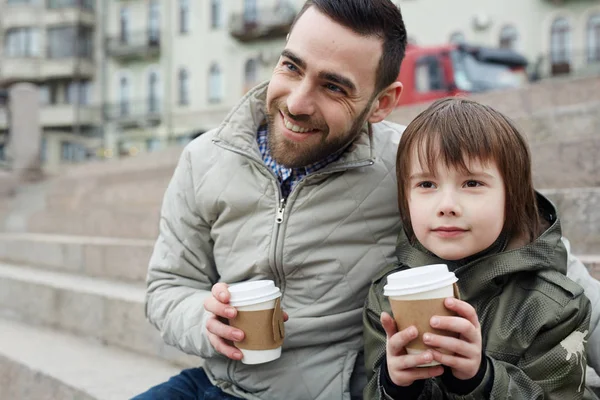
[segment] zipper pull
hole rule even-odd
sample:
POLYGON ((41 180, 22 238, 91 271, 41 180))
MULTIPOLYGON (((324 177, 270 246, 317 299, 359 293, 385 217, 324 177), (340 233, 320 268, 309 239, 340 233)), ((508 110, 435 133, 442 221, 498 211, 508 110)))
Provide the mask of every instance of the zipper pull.
POLYGON ((279 225, 280 224, 284 221, 283 220, 285 208, 285 199, 281 199, 280 202, 280 204, 277 210, 277 214, 276 221, 279 225))

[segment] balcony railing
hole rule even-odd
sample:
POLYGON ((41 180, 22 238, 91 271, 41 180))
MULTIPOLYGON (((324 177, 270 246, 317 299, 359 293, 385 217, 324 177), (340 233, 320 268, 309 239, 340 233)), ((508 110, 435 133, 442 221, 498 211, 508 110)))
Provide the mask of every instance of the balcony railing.
POLYGON ((246 13, 238 13, 231 16, 229 27, 230 34, 238 40, 242 42, 247 42, 255 40, 277 38, 286 36, 290 29, 296 14, 293 6, 286 4, 275 7, 259 9, 253 16, 246 13))
POLYGON ((575 50, 569 50, 560 54, 542 54, 530 61, 528 69, 532 80, 536 80, 550 77, 569 76, 600 76, 600 49, 575 50))
POLYGON ((122 35, 118 37, 114 37, 107 39, 106 45, 108 54, 113 57, 124 60, 131 59, 144 59, 156 57, 160 54, 160 32, 156 31, 144 31, 133 34, 122 35))
POLYGON ((78 8, 83 9, 90 11, 94 11, 94 0, 47 0, 47 5, 48 9, 74 8, 78 8))
POLYGON ((104 115, 107 120, 118 122, 122 126, 153 126, 159 124, 162 118, 162 105, 159 99, 148 98, 144 100, 126 101, 104 105, 103 109, 104 115))

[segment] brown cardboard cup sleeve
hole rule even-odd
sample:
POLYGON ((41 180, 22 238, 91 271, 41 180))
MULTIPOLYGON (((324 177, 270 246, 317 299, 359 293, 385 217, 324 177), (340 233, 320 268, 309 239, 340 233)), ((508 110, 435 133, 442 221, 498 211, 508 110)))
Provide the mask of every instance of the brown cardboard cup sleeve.
POLYGON ((238 311, 236 318, 229 320, 230 325, 241 330, 245 333, 245 337, 243 341, 233 343, 238 348, 248 350, 265 350, 276 349, 282 345, 285 334, 283 316, 280 303, 280 299, 275 299, 275 307, 271 309, 255 311, 238 311))
MULTIPOLYGON (((409 348, 421 350, 425 350, 429 348, 422 341, 422 335, 426 332, 434 333, 439 335, 456 337, 456 333, 443 330, 435 329, 430 326, 430 319, 433 315, 446 316, 455 316, 456 314, 449 310, 444 305, 444 298, 436 298, 438 299, 416 300, 390 300, 394 319, 397 325, 397 329, 400 331, 412 325, 413 325, 419 330, 419 336, 408 344, 409 348)), ((457 284, 453 284, 454 298, 460 299, 460 295, 457 284)))

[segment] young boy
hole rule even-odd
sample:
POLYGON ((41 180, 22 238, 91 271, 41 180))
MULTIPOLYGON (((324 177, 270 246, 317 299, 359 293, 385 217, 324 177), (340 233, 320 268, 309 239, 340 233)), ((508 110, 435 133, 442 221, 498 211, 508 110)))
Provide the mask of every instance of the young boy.
POLYGON ((554 205, 533 190, 530 155, 526 141, 510 121, 499 112, 470 100, 454 98, 437 101, 410 123, 402 136, 397 156, 398 199, 405 230, 399 234, 397 249, 398 263, 387 268, 374 279, 364 311, 365 356, 369 381, 365 390, 365 399, 569 399, 596 398, 585 387, 585 343, 589 330, 590 306, 580 287, 566 277, 567 254, 561 240, 561 230, 554 205), (391 316, 391 308, 382 291, 388 275, 399 270, 444 262, 457 275, 461 299, 446 299, 444 305, 458 316, 453 317, 433 316, 429 322, 432 327, 456 333, 456 338, 420 332, 413 326, 399 332, 391 316), (405 346, 419 334, 431 349, 417 355, 407 355, 405 346), (436 360, 440 365, 429 367, 418 367, 436 360))

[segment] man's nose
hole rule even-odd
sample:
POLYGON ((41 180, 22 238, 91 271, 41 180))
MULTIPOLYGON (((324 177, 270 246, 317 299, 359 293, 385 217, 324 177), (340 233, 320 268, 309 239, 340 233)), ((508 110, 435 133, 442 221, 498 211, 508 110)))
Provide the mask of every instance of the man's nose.
POLYGON ((441 198, 438 207, 438 216, 461 216, 462 212, 457 196, 453 191, 448 190, 441 193, 441 198))
POLYGON ((287 99, 287 107, 290 114, 299 116, 304 115, 312 115, 314 112, 314 95, 308 82, 303 81, 297 84, 292 90, 287 99))

